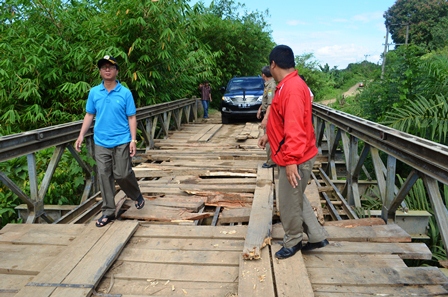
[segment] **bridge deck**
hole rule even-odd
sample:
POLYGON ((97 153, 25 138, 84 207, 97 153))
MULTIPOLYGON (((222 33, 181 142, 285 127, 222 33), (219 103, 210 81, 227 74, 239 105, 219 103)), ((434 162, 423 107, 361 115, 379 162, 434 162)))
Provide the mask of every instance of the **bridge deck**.
MULTIPOLYGON (((116 198, 123 212, 120 219, 102 228, 95 228, 93 220, 85 225, 72 224, 60 225, 8 225, 0 231, 0 297, 11 296, 124 296, 128 297, 147 296, 380 296, 437 296, 448 295, 447 287, 448 279, 436 267, 408 267, 404 261, 416 259, 431 259, 431 253, 424 243, 411 242, 410 236, 396 225, 374 225, 358 226, 351 224, 325 226, 331 244, 325 248, 297 255, 289 259, 279 261, 272 256, 280 247, 277 242, 284 235, 280 224, 273 224, 272 243, 261 250, 261 259, 248 261, 241 256, 249 226, 248 222, 254 193, 261 185, 257 180, 259 165, 264 161, 265 153, 256 147, 257 125, 220 125, 219 119, 213 118, 206 123, 186 125, 167 139, 157 141, 159 149, 140 157, 143 163, 135 168, 147 203, 144 209, 137 211, 120 191, 116 198)), ((319 201, 319 197, 308 194, 310 200, 319 201)))

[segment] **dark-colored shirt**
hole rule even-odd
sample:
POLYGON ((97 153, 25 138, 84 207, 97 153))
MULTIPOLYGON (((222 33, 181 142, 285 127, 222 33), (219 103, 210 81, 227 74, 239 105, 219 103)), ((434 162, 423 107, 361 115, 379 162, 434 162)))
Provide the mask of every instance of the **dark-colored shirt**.
POLYGON ((210 90, 210 86, 206 86, 204 85, 198 88, 201 90, 201 99, 203 100, 210 101, 210 95, 211 91, 210 90))

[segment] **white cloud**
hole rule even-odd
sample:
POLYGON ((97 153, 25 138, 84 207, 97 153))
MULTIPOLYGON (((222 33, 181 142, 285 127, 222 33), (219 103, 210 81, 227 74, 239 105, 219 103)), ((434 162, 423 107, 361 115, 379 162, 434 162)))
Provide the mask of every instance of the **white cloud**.
POLYGON ((308 23, 298 20, 288 20, 286 23, 290 26, 306 25, 308 23))
POLYGON ((373 12, 369 13, 359 14, 352 17, 352 20, 357 21, 363 22, 365 23, 369 22, 383 18, 383 12, 373 12))

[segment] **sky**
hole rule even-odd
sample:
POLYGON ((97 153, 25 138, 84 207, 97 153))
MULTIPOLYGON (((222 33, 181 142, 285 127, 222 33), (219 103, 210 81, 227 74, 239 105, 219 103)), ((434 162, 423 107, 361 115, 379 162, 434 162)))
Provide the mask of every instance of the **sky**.
MULTIPOLYGON (((291 47, 295 55, 301 55, 307 53, 312 53, 316 61, 321 65, 328 63, 331 69, 335 66, 339 69, 345 69, 349 63, 358 63, 366 60, 378 64, 382 64, 381 55, 384 49, 386 30, 383 15, 385 11, 394 4, 396 0, 283 0, 279 1, 265 0, 234 0, 245 4, 248 11, 269 11, 269 16, 266 20, 270 25, 273 39, 276 44, 284 44, 291 47)), ((211 0, 201 0, 206 6, 210 6, 211 0)), ((389 44, 391 39, 389 35, 389 44)))

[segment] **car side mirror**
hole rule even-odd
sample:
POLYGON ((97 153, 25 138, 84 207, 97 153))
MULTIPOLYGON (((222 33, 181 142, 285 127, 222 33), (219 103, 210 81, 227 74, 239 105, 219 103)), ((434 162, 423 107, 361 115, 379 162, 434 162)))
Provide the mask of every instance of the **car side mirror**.
POLYGON ((222 86, 220 89, 220 90, 224 95, 226 88, 227 87, 222 86))

